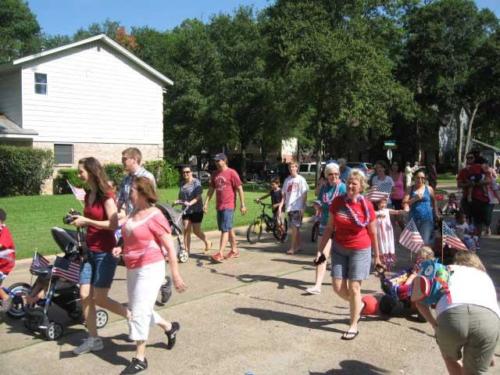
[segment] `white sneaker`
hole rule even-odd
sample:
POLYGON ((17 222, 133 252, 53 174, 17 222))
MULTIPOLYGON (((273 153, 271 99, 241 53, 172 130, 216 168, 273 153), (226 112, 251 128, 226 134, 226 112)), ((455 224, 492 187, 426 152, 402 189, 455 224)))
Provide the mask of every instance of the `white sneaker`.
POLYGON ((307 287, 306 292, 313 295, 319 295, 321 293, 321 289, 318 289, 314 287, 310 288, 308 288, 307 287))
POLYGON ((84 339, 83 343, 79 346, 75 348, 74 348, 73 352, 76 356, 77 355, 88 353, 92 351, 98 351, 103 349, 103 343, 101 338, 99 337, 89 337, 86 339, 84 339))

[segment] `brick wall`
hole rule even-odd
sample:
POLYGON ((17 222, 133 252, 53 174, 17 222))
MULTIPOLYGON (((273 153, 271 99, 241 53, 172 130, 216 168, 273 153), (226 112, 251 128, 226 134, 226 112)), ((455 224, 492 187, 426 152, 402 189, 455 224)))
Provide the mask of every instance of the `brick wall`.
MULTIPOLYGON (((154 160, 158 160, 163 158, 163 149, 161 145, 113 144, 100 143, 102 144, 88 143, 75 143, 73 146, 73 164, 55 165, 53 177, 46 180, 42 189, 43 194, 53 194, 53 179, 57 174, 57 170, 64 168, 76 168, 78 161, 82 158, 92 156, 98 159, 102 164, 115 163, 121 163, 121 154, 123 150, 129 147, 137 147, 141 152, 143 156, 143 161, 154 160)), ((48 150, 54 151, 54 143, 42 142, 33 142, 33 148, 50 149, 48 150)))

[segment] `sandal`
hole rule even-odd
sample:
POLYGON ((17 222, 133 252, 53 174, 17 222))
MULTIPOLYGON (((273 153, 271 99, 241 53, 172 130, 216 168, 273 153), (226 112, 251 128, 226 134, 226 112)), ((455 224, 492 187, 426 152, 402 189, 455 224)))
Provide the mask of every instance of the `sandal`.
POLYGON ((219 252, 217 253, 212 256, 211 257, 212 261, 218 263, 222 263, 222 262, 224 258, 219 252))
POLYGON ((342 340, 352 340, 356 338, 358 336, 359 332, 360 331, 345 331, 341 337, 342 340))
POLYGON ((231 250, 228 254, 224 256, 224 259, 238 258, 240 255, 239 251, 235 252, 236 251, 231 250))

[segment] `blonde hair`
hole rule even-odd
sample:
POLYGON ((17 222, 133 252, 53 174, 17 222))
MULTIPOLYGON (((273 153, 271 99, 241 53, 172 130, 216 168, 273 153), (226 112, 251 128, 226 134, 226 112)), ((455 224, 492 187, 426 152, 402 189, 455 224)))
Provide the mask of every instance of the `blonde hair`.
POLYGON ((359 182, 361 186, 361 194, 367 187, 367 183, 365 174, 359 169, 355 168, 353 168, 349 174, 349 175, 347 179, 347 184, 350 179, 357 179, 359 182))
POLYGON ((434 259, 435 257, 434 251, 428 246, 422 246, 416 253, 416 257, 421 259, 422 260, 427 260, 434 259))
POLYGON ((475 268, 484 272, 486 272, 486 270, 484 266, 479 257, 475 254, 469 251, 459 251, 455 254, 453 264, 471 267, 475 268))
POLYGON ((122 151, 122 156, 135 159, 140 166, 142 159, 142 154, 141 152, 138 148, 134 147, 130 147, 122 151))

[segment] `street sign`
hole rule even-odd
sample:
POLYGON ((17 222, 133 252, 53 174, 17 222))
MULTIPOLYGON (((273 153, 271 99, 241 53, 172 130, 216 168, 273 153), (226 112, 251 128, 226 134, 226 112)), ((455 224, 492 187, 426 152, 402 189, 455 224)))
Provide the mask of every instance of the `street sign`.
POLYGON ((393 154, 391 149, 388 149, 386 155, 387 155, 387 159, 392 163, 392 160, 393 154))
POLYGON ((395 148, 396 146, 396 141, 394 140, 386 140, 388 141, 384 141, 384 148, 395 148))

